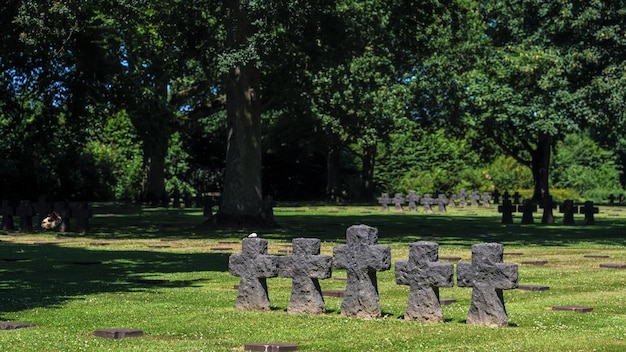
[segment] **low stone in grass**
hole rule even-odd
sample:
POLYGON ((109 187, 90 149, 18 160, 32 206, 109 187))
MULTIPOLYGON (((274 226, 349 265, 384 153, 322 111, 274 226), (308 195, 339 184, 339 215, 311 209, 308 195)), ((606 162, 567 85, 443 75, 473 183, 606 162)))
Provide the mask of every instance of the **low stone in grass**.
POLYGON ((319 314, 325 312, 325 304, 318 279, 326 279, 332 276, 332 256, 320 255, 321 243, 320 239, 308 238, 297 238, 292 241, 293 255, 278 258, 279 262, 279 276, 284 277, 292 278, 292 287, 291 296, 287 310, 290 313, 313 314, 319 314))
POLYGON ((622 269, 626 269, 626 264, 608 263, 605 263, 598 265, 602 268, 622 269))
POLYGON ((508 326, 508 317, 505 307, 503 294, 502 290, 518 288, 518 265, 503 263, 503 245, 498 243, 483 243, 472 245, 472 263, 457 263, 457 286, 462 287, 473 287, 471 303, 467 319, 467 324, 499 327, 508 326))
POLYGON ((583 313, 587 312, 591 312, 593 309, 592 307, 584 306, 554 306, 553 305, 552 310, 557 311, 569 311, 583 313))
POLYGON ((422 322, 443 322, 443 313, 439 299, 439 287, 453 287, 453 264, 438 263, 438 244, 432 242, 422 241, 418 241, 410 244, 409 261, 396 261, 395 266, 395 276, 397 284, 406 285, 410 285, 410 295, 408 300, 406 312, 404 316, 405 320, 414 320, 422 322))
POLYGON ((346 243, 333 248, 334 267, 338 269, 346 269, 347 276, 346 292, 340 308, 342 315, 350 317, 365 318, 377 318, 381 316, 380 301, 377 286, 377 271, 389 270, 391 265, 391 251, 389 246, 378 245, 378 229, 365 225, 355 225, 348 228, 346 232, 346 243))
POLYGON ((0 322, 0 330, 12 330, 24 328, 34 327, 36 325, 32 323, 22 322, 0 322))
POLYGON ((549 286, 534 285, 524 284, 519 284, 517 288, 521 290, 534 291, 538 291, 536 292, 549 290, 549 286))
POLYGON ((260 238, 248 238, 243 238, 242 245, 242 253, 232 254, 229 258, 229 271, 231 275, 240 276, 240 281, 235 309, 244 310, 270 310, 270 302, 267 287, 267 278, 276 277, 278 274, 278 261, 276 256, 267 255, 268 244, 267 240, 260 238))
POLYGON ((255 343, 251 344, 244 344, 244 351, 251 351, 270 352, 297 351, 297 345, 290 343, 255 343))
POLYGON ((112 328, 110 329, 104 329, 96 330, 92 335, 99 337, 113 339, 120 339, 128 337, 138 337, 143 336, 143 331, 135 329, 117 328, 112 328))

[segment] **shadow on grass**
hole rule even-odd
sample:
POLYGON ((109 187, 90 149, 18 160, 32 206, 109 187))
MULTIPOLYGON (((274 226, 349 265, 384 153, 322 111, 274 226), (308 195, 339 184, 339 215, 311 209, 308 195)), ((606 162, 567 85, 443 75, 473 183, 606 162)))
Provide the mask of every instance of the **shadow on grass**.
POLYGON ((270 240, 290 241, 299 237, 314 237, 324 241, 345 242, 345 229, 354 224, 365 224, 378 228, 380 243, 408 243, 418 240, 430 240, 440 244, 465 246, 480 242, 499 242, 509 245, 530 245, 561 246, 576 243, 587 242, 605 245, 626 245, 626 221, 624 217, 596 218, 596 225, 582 226, 582 217, 577 218, 577 225, 567 226, 560 224, 560 214, 555 214, 555 225, 540 225, 540 216, 535 214, 536 224, 520 225, 520 215, 514 218, 515 224, 507 226, 501 224, 500 217, 496 210, 469 212, 450 214, 437 214, 381 212, 370 208, 327 207, 277 208, 274 218, 280 227, 273 229, 239 228, 225 229, 212 229, 201 226, 205 220, 200 209, 179 209, 145 208, 134 206, 103 206, 93 208, 98 214, 92 221, 93 232, 89 237, 105 239, 152 239, 168 237, 194 239, 225 239, 240 238, 254 232, 270 240))
POLYGON ((166 287, 191 287, 209 279, 205 276, 197 279, 174 280, 161 276, 173 273, 187 273, 207 271, 227 271, 228 261, 228 254, 220 253, 186 253, 182 254, 165 252, 117 250, 96 250, 83 248, 65 247, 52 244, 17 244, 2 242, 0 246, 0 312, 4 313, 40 307, 54 307, 83 295, 102 293, 129 292, 148 289, 155 286, 166 287))

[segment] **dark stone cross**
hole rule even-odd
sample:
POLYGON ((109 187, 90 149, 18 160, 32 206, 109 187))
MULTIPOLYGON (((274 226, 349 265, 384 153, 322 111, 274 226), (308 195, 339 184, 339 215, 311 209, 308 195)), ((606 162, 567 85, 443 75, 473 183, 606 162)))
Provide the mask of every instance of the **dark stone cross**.
POLYGON ((382 210, 387 211, 389 210, 388 205, 391 204, 391 200, 388 194, 389 193, 383 193, 379 199, 378 198, 378 203, 381 204, 382 210))
POLYGON ((0 230, 15 230, 13 218, 15 214, 15 208, 10 200, 3 199, 1 203, 1 208, 0 208, 2 216, 2 222, 0 225, 0 230))
POLYGON ((172 195, 172 207, 177 209, 181 207, 181 194, 180 192, 177 188, 173 190, 172 195))
POLYGON ((279 276, 292 278, 292 290, 290 299, 287 310, 289 313, 318 314, 325 312, 325 304, 318 279, 326 279, 332 276, 332 256, 320 255, 321 240, 312 238, 297 238, 292 240, 292 246, 293 254, 290 256, 279 257, 279 276))
POLYGON ((32 218, 35 213, 32 205, 29 200, 22 200, 19 205, 17 209, 17 213, 20 217, 20 231, 31 231, 33 228, 32 222, 32 218))
POLYGON ((591 201, 586 201, 582 207, 580 208, 580 212, 584 214, 584 220, 583 224, 586 225, 591 225, 595 224, 595 221, 594 214, 600 213, 598 207, 595 207, 593 202, 591 201))
POLYGON ((377 283, 377 271, 389 270, 391 265, 391 251, 389 246, 377 245, 378 237, 378 229, 365 225, 355 225, 348 228, 346 232, 346 244, 334 247, 333 252, 334 261, 333 266, 338 269, 345 269, 347 273, 347 284, 345 294, 341 306, 341 315, 360 318, 377 318, 381 316, 381 311, 377 283))
POLYGON ((421 200, 420 202, 423 206, 423 211, 426 213, 432 213, 432 209, 431 206, 434 202, 434 200, 431 196, 430 194, 425 194, 421 200))
POLYGON ((431 242, 423 241, 419 241, 410 244, 409 261, 395 261, 395 278, 397 284, 410 286, 410 293, 404 318, 406 320, 414 320, 424 322, 443 322, 443 313, 439 297, 439 287, 453 287, 453 264, 438 263, 438 244, 431 242))
POLYGON ((497 190, 494 190, 492 195, 493 195, 494 204, 499 204, 500 202, 500 196, 501 196, 500 192, 496 189, 497 190))
POLYGON ((546 195, 543 200, 542 200, 540 205, 543 210, 544 210, 542 218, 542 224, 554 224, 554 222, 553 209, 557 209, 557 204, 553 201, 553 197, 550 195, 546 195))
POLYGON ((457 286, 462 287, 473 287, 472 298, 467 320, 467 324, 499 327, 508 326, 508 317, 506 312, 502 290, 518 288, 518 265, 503 263, 503 245, 498 243, 482 243, 472 245, 472 263, 457 263, 457 286))
POLYGON ((455 199, 457 196, 453 193, 447 198, 449 199, 448 206, 454 207, 456 206, 455 199))
POLYGON ((403 209, 402 207, 405 202, 405 200, 401 193, 396 193, 394 196, 393 200, 392 198, 392 204, 393 202, 396 211, 403 211, 403 209))
POLYGON ((488 192, 484 192, 481 197, 482 203, 484 205, 482 206, 487 208, 490 207, 491 194, 488 192))
POLYGON ((439 194, 437 198, 433 201, 438 205, 438 212, 441 213, 447 213, 446 206, 448 203, 448 198, 446 198, 445 194, 439 194))
POLYGON ((502 213, 502 218, 501 223, 504 224, 513 224, 513 213, 516 209, 516 206, 512 205, 512 203, 510 199, 506 198, 504 198, 501 205, 498 206, 498 212, 502 213))
POLYGON ((609 203, 610 205, 614 205, 615 203, 615 199, 616 199, 615 195, 611 194, 610 194, 608 198, 609 199, 609 203))
POLYGON ((413 190, 409 192, 406 199, 409 203, 409 210, 413 212, 416 211, 417 207, 417 203, 420 199, 420 197, 421 196, 417 195, 416 191, 413 190))
POLYGON ((513 195, 513 204, 521 204, 521 196, 519 192, 517 190, 513 195))
POLYGON ((261 238, 244 238, 242 242, 242 253, 232 254, 229 258, 229 274, 240 277, 240 283, 238 289, 238 294, 235 308, 242 310, 270 310, 270 304, 267 287, 266 279, 278 276, 278 261, 277 256, 267 255, 268 241, 261 238))
POLYGON ((563 204, 559 207, 559 212, 564 214, 563 215, 563 219, 562 221, 563 225, 575 225, 574 214, 578 213, 578 207, 574 205, 574 201, 572 200, 565 200, 563 204))
POLYGON ((523 204, 519 206, 518 207, 518 211, 523 213, 522 214, 522 218, 521 223, 524 224, 533 224, 534 222, 533 213, 537 211, 537 205, 535 204, 530 200, 524 200, 523 204))
POLYGON ((479 196, 478 192, 474 191, 475 192, 472 192, 470 196, 471 206, 476 207, 478 207, 478 201, 480 198, 480 194, 479 196))
POLYGON ((467 204, 467 203, 466 199, 468 195, 466 190, 465 189, 461 189, 458 195, 459 199, 459 204, 461 207, 465 207, 467 204))

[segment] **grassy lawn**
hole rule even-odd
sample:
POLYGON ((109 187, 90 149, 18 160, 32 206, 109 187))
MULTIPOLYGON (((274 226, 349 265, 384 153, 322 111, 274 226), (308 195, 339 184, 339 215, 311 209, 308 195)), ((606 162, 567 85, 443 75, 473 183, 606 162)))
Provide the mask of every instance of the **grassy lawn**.
MULTIPOLYGON (((95 207, 91 233, 86 235, 47 233, 19 234, 5 232, 0 238, 0 321, 32 322, 36 327, 0 332, 0 351, 242 351, 244 344, 258 342, 292 342, 305 351, 626 351, 626 269, 599 268, 601 263, 626 263, 626 209, 601 207, 594 226, 582 226, 582 215, 577 215, 575 226, 551 225, 502 226, 496 208, 453 208, 446 214, 381 212, 377 206, 299 206, 278 204, 274 216, 281 226, 276 229, 211 230, 198 226, 203 219, 199 209, 160 209, 100 205, 95 207), (286 314, 292 280, 281 278, 267 279, 272 308, 269 312, 234 311, 238 278, 228 274, 228 256, 241 250, 241 238, 252 231, 269 240, 269 254, 280 254, 296 237, 313 237, 322 239, 322 253, 330 255, 334 246, 345 242, 345 229, 352 224, 365 224, 379 228, 379 243, 392 246, 392 262, 408 259, 408 243, 418 240, 439 242, 441 257, 461 257, 463 261, 471 261, 471 244, 482 242, 499 242, 505 245, 505 262, 519 263, 519 284, 550 286, 548 291, 507 290, 504 294, 510 325, 504 329, 465 325, 471 294, 471 288, 441 288, 441 297, 456 299, 455 303, 443 307, 445 323, 426 324, 402 320, 410 288, 395 284, 393 269, 378 274, 383 318, 374 320, 347 319, 340 315, 341 298, 326 297, 327 313, 317 316, 286 314), (115 340, 93 337, 94 330, 108 328, 131 328, 144 330, 144 337, 115 340), (577 305, 594 307, 589 313, 551 311, 555 305, 577 305), (547 264, 539 266, 520 263, 546 259, 547 264), (610 258, 588 258, 584 256, 600 254, 610 258)), ((346 281, 331 279, 321 281, 322 289, 343 289, 346 281)), ((345 272, 335 270, 332 277, 345 277, 345 272)))

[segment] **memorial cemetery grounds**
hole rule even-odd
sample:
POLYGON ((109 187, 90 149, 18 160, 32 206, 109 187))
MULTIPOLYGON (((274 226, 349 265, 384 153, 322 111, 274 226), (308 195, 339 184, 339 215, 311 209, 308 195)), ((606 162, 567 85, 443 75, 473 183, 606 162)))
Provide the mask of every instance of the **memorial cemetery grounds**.
MULTIPOLYGON (((0 237, 0 321, 35 323, 34 327, 0 331, 1 351, 243 351, 244 344, 262 342, 288 342, 305 351, 626 351, 626 269, 601 267, 601 264, 626 264, 626 208, 600 205, 595 225, 582 225, 582 215, 577 213, 574 226, 561 225, 562 214, 555 211, 555 225, 542 225, 538 214, 534 225, 520 225, 521 214, 514 214, 514 225, 503 225, 496 207, 450 207, 446 214, 414 212, 382 211, 378 205, 342 206, 278 203, 274 210, 277 229, 212 229, 202 225, 202 209, 143 208, 124 205, 95 204, 88 234, 44 232, 28 234, 5 231, 0 237), (335 246, 345 243, 345 230, 353 224, 365 224, 378 228, 379 244, 391 246, 392 270, 377 273, 382 319, 344 318, 340 313, 341 298, 325 296, 326 314, 300 315, 286 313, 291 291, 290 278, 268 278, 267 283, 272 310, 259 312, 234 310, 239 278, 228 274, 228 256, 241 252, 241 240, 253 231, 269 241, 269 254, 289 256, 292 238, 319 238, 322 242, 321 254, 331 255, 335 246), (440 288, 440 298, 456 300, 443 308, 445 323, 421 323, 403 320, 410 287, 394 283, 394 263, 408 258, 409 244, 420 239, 439 243, 439 261, 453 263, 471 261, 471 244, 494 241, 504 245, 504 262, 519 264, 519 284, 550 287, 543 291, 515 289, 503 291, 510 326, 495 328, 465 325, 472 289, 462 287, 440 288), (94 337, 95 329, 126 328, 143 330, 144 336, 115 339, 94 337), (592 312, 553 311, 554 306, 592 306, 592 312)), ((333 269, 332 278, 319 281, 323 290, 344 290, 345 271, 333 269)))

